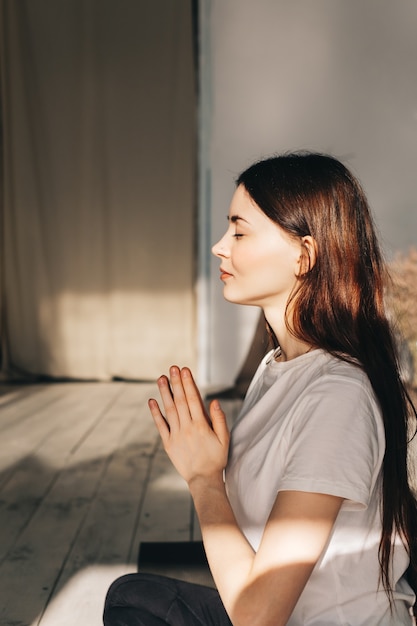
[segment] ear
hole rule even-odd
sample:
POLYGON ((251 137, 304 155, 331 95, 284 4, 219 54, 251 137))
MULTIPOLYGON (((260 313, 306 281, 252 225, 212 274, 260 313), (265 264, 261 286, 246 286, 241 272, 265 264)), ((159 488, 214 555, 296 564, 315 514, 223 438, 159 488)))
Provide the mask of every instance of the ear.
POLYGON ((317 248, 317 243, 315 239, 310 235, 302 237, 301 244, 300 267, 300 272, 299 276, 302 276, 310 272, 315 265, 317 258, 318 249, 317 248))

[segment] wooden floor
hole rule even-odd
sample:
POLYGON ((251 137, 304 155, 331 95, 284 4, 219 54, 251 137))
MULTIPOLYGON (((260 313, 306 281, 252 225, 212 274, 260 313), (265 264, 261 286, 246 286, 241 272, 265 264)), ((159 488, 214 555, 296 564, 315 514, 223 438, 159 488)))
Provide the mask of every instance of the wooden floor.
MULTIPOLYGON (((2 387, 0 399, 0 624, 6 626, 101 626, 105 593, 111 581, 121 574, 136 570, 139 542, 158 541, 186 541, 199 539, 199 531, 185 484, 172 468, 161 447, 146 405, 147 399, 157 393, 154 384, 116 383, 63 383, 2 387)), ((228 401, 228 408, 232 421, 238 409, 239 402, 228 401)))

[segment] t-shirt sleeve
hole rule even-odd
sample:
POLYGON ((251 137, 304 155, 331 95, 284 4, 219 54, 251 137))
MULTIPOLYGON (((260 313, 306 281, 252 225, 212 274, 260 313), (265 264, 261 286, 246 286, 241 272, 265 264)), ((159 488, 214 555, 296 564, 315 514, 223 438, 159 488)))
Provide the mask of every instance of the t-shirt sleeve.
POLYGON ((287 433, 288 441, 284 472, 279 484, 279 490, 295 490, 330 494, 346 499, 345 508, 351 509, 367 507, 382 463, 385 445, 383 424, 378 407, 369 390, 357 381, 339 378, 335 380, 320 380, 304 392, 295 406, 291 432, 287 433))

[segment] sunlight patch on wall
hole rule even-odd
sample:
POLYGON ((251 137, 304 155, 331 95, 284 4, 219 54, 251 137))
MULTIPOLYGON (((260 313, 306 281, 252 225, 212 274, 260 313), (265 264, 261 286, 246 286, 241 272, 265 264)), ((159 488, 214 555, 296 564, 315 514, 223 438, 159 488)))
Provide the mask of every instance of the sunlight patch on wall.
POLYGON ((26 344, 26 353, 29 367, 32 359, 39 362, 38 371, 46 371, 52 376, 109 380, 113 377, 150 380, 158 376, 174 362, 193 367, 195 358, 193 293, 185 292, 148 292, 136 293, 120 291, 86 294, 68 292, 60 293, 48 298, 43 298, 38 307, 38 329, 30 350, 26 344))

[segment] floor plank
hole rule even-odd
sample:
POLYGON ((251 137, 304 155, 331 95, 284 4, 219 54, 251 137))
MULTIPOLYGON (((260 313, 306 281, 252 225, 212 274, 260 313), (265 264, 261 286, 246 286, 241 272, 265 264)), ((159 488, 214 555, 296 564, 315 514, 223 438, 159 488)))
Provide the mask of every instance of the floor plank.
MULTIPOLYGON (((155 384, 118 383, 68 383, 3 387, 0 394, 0 434, 2 441, 0 464, 0 623, 5 626, 100 626, 105 593, 112 580, 124 573, 136 570, 139 544, 144 541, 186 541, 199 538, 199 529, 185 482, 176 474, 162 448, 147 407, 147 398, 155 395, 155 384)), ((236 403, 228 406, 233 420, 236 403)))
MULTIPOLYGON (((137 548, 133 541, 148 480, 150 464, 158 442, 155 430, 148 415, 138 415, 138 406, 143 407, 149 394, 149 390, 142 388, 139 395, 136 388, 131 386, 126 389, 121 402, 106 415, 106 424, 101 424, 99 436, 91 436, 79 451, 79 455, 85 456, 86 450, 97 446, 101 449, 115 439, 121 420, 125 419, 125 427, 120 430, 120 437, 115 448, 107 458, 107 463, 98 482, 95 496, 74 540, 47 609, 40 622, 42 626, 54 626, 59 614, 62 621, 63 602, 68 605, 70 592, 75 593, 77 620, 83 619, 86 624, 101 624, 101 615, 106 590, 112 580, 123 573, 136 570, 137 548), (65 591, 65 602, 61 597, 65 591)), ((75 618, 73 609, 70 614, 75 618)))
POLYGON ((0 537, 0 563, 5 559, 5 550, 10 550, 48 495, 57 489, 55 483, 59 480, 62 469, 71 467, 76 446, 88 431, 118 390, 111 387, 104 388, 94 387, 88 395, 88 388, 59 386, 49 389, 54 400, 49 403, 49 397, 45 398, 45 408, 37 413, 27 406, 31 418, 25 418, 19 406, 16 412, 15 427, 1 428, 2 446, 2 465, 8 460, 11 466, 3 469, 0 492, 0 514, 2 521, 0 537), (25 429, 21 425, 20 420, 25 421, 25 429))
POLYGON ((8 480, 4 482, 1 492, 2 509, 0 537, 9 543, 3 545, 0 572, 2 599, 2 616, 10 621, 10 614, 16 624, 29 624, 34 616, 44 607, 54 586, 67 550, 91 500, 105 458, 93 459, 81 465, 74 462, 74 450, 92 426, 100 417, 119 390, 114 387, 96 388, 57 385, 50 388, 52 400, 46 396, 43 408, 27 406, 26 397, 22 406, 16 406, 16 420, 14 425, 9 421, 6 429, 2 428, 3 442, 7 440, 10 459, 11 450, 15 455, 15 462, 7 472, 8 480), (20 601, 22 589, 25 589, 24 602, 20 601))

